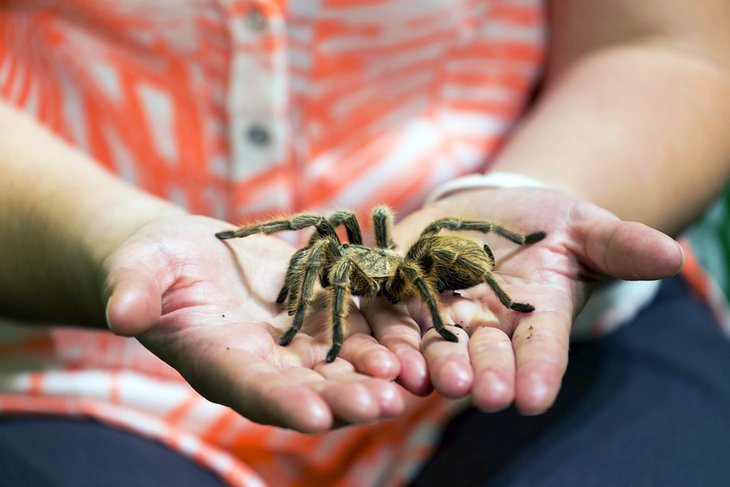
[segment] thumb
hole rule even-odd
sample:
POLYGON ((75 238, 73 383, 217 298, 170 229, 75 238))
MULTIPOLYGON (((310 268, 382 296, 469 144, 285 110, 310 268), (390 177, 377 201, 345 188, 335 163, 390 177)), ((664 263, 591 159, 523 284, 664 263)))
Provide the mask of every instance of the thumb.
POLYGON ((159 321, 161 314, 161 303, 162 291, 159 282, 148 273, 144 273, 137 270, 125 269, 112 274, 109 278, 107 287, 106 316, 108 325, 113 333, 124 336, 137 336, 145 332, 159 321))
POLYGON ((603 221, 587 226, 585 238, 585 250, 588 263, 593 269, 613 277, 626 280, 650 280, 666 278, 679 273, 683 264, 684 257, 679 243, 670 237, 659 231, 637 222, 615 221, 603 221))

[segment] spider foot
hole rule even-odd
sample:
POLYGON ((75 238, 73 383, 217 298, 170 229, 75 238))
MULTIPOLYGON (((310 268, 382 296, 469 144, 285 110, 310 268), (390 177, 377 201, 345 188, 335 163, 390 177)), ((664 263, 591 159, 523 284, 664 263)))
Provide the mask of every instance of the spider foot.
POLYGON ((287 297, 289 293, 289 291, 288 287, 284 286, 279 293, 276 299, 276 303, 279 304, 283 304, 286 300, 287 297))
POLYGON ((510 309, 525 313, 528 313, 534 311, 535 307, 531 305, 526 303, 513 302, 509 307, 510 309))
POLYGON ((326 363, 330 363, 334 361, 338 355, 341 347, 341 345, 337 344, 333 344, 326 357, 326 363))
POLYGON ((279 345, 284 346, 288 345, 292 340, 298 331, 299 330, 293 327, 292 327, 283 335, 279 341, 279 345))
POLYGON ((525 244, 531 244, 539 241, 546 237, 546 233, 543 231, 539 231, 526 235, 525 238, 525 244))
POLYGON ((455 334, 444 327, 444 328, 437 329, 437 331, 440 335, 443 338, 448 341, 453 342, 458 342, 458 338, 455 334))
POLYGON ((233 231, 223 231, 215 234, 216 237, 223 240, 224 239, 228 239, 235 238, 235 232, 233 231))

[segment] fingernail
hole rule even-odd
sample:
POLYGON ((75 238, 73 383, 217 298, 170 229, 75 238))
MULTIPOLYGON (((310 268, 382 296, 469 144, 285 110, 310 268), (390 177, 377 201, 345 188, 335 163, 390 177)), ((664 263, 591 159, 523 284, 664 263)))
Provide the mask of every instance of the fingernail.
POLYGON ((681 255, 681 257, 679 265, 673 275, 676 275, 680 273, 684 265, 685 261, 685 255, 683 247, 680 242, 679 242, 675 240, 675 243, 677 246, 681 255))

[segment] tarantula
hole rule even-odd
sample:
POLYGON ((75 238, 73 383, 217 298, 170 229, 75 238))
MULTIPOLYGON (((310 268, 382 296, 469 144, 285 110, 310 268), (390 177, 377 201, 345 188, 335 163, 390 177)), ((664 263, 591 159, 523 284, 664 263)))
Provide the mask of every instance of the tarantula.
POLYGON ((343 341, 342 323, 348 313, 349 296, 354 295, 372 297, 383 294, 393 302, 402 301, 416 295, 427 304, 435 330, 446 340, 457 341, 457 337, 445 327, 441 318, 437 295, 443 291, 465 289, 486 282, 505 307, 521 312, 531 312, 535 308, 529 304, 516 302, 504 292, 494 278, 495 258, 489 247, 464 236, 449 234, 439 234, 440 230, 492 232, 517 244, 530 244, 545 238, 545 233, 541 231, 523 235, 486 221, 474 221, 455 218, 440 218, 425 228, 418 239, 403 256, 396 252, 391 238, 392 214, 388 208, 381 206, 372 211, 376 248, 364 246, 359 224, 353 212, 344 210, 336 211, 326 217, 315 214, 302 213, 287 219, 275 219, 215 234, 220 239, 240 238, 259 233, 269 234, 281 231, 303 229, 311 226, 315 229, 307 245, 293 253, 281 290, 276 300, 280 305, 288 299, 288 314, 294 316, 292 326, 280 339, 280 345, 287 345, 301 328, 307 307, 312 298, 316 281, 324 288, 330 288, 332 312, 333 342, 326 358, 327 362, 332 362, 338 354, 343 341), (345 226, 348 242, 343 244, 335 231, 341 225, 345 226))

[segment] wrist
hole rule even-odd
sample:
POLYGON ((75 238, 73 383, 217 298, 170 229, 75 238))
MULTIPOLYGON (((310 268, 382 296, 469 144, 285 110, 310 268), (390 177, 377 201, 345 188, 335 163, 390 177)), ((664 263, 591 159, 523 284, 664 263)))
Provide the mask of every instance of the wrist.
POLYGON ((89 305, 88 314, 94 318, 94 323, 105 324, 105 284, 107 277, 109 259, 121 245, 147 224, 153 221, 170 216, 183 215, 187 213, 181 208, 119 182, 123 187, 118 194, 106 196, 100 200, 97 208, 92 209, 81 221, 95 223, 79 230, 79 254, 83 267, 83 271, 89 282, 89 293, 83 301, 89 305))
POLYGON ((140 191, 101 168, 97 163, 50 132, 32 119, 0 102, 0 174, 0 278, 0 314, 26 321, 83 324, 102 327, 105 323, 101 295, 100 275, 103 261, 116 245, 147 221, 167 212, 181 211, 170 204, 140 191))
POLYGON ((155 197, 135 188, 131 187, 120 181, 114 182, 123 186, 115 194, 105 195, 96 200, 96 204, 81 210, 82 215, 79 221, 87 223, 77 228, 80 247, 84 249, 89 259, 95 266, 99 266, 126 240, 142 227, 154 220, 168 216, 174 216, 186 214, 185 210, 164 200, 155 197), (90 226, 87 222, 93 222, 90 226))
POLYGON ((447 197, 460 192, 482 189, 497 188, 515 188, 522 187, 543 188, 547 186, 540 181, 524 174, 509 172, 497 171, 484 174, 471 174, 454 179, 434 189, 428 196, 424 205, 428 205, 447 197))

